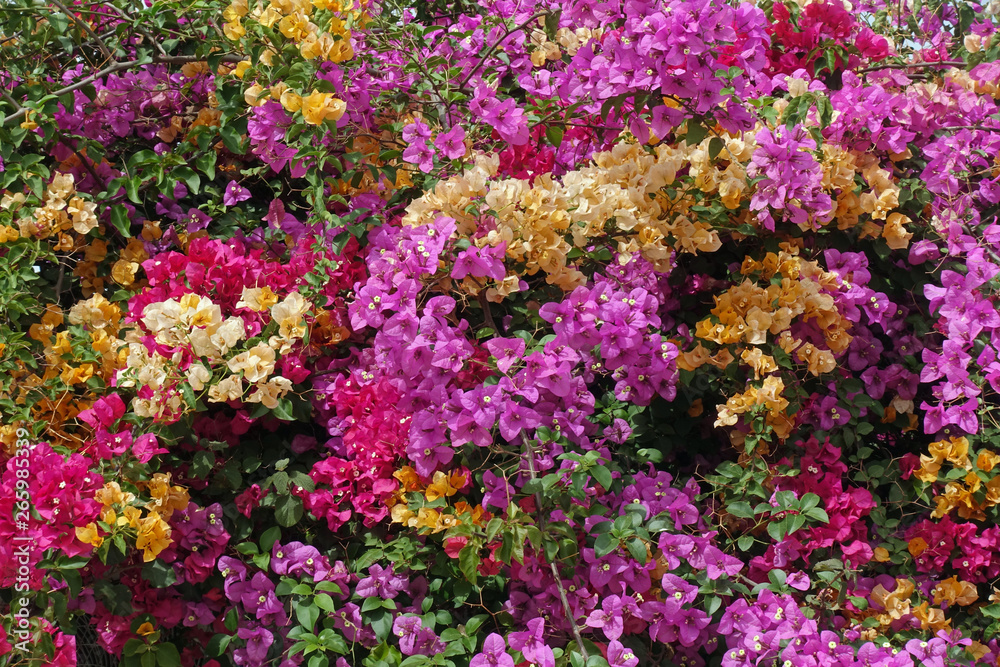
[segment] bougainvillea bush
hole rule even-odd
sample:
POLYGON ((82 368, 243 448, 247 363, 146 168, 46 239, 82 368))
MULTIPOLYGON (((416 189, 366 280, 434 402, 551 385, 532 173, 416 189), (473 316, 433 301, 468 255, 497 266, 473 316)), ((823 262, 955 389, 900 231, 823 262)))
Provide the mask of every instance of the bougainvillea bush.
POLYGON ((1000 665, 1000 311, 1000 49, 995 2, 637 0, 279 0, 8 3, 0 11, 0 614, 0 665, 86 665, 94 646, 126 667, 358 667, 915 666, 1000 665))

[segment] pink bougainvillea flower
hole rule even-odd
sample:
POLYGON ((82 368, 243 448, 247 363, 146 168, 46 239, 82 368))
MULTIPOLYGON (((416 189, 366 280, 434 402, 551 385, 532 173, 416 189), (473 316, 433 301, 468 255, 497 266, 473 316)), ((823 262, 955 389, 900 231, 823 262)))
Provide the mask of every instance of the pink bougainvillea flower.
POLYGON ((158 446, 158 441, 155 435, 151 434, 144 434, 135 440, 132 446, 132 453, 138 459, 140 463, 146 463, 152 459, 152 457, 158 454, 167 453, 167 449, 158 446))

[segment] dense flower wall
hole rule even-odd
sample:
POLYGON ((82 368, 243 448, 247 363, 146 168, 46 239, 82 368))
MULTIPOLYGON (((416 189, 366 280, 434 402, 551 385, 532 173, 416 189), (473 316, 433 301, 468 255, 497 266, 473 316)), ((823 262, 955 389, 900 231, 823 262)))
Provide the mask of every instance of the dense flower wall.
POLYGON ((359 667, 914 666, 1000 665, 1000 311, 1000 50, 995 3, 845 1, 595 0, 280 0, 12 3, 0 10, 0 666, 84 664, 83 627, 124 667, 359 667))

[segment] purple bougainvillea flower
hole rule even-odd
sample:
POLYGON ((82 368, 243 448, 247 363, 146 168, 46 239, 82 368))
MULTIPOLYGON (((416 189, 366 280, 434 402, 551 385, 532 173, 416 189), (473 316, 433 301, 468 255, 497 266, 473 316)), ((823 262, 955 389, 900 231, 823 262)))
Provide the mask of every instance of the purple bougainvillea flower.
POLYGON ((466 151, 464 140, 466 135, 464 130, 461 125, 456 124, 451 130, 446 133, 441 134, 435 139, 434 144, 448 159, 457 159, 463 157, 466 151))
POLYGON ((505 643, 502 636, 492 632, 483 643, 483 651, 472 658, 470 662, 470 667, 514 667, 514 660, 506 651, 505 643))
POLYGON ((241 186, 235 181, 230 181, 225 190, 223 200, 224 206, 233 206, 240 202, 248 200, 252 197, 249 190, 241 186))
POLYGON ((521 651, 527 661, 535 664, 539 667, 554 667, 555 661, 553 650, 544 641, 544 618, 534 618, 527 622, 528 631, 510 633, 509 638, 509 644, 512 649, 521 651))
POLYGON ((636 667, 639 661, 638 658, 632 650, 616 640, 612 640, 608 645, 607 654, 607 658, 608 662, 611 667, 636 667))
POLYGON ((268 650, 273 642, 273 636, 270 631, 262 627, 254 628, 239 628, 237 633, 239 638, 246 640, 247 644, 246 649, 246 655, 252 665, 262 665, 266 660, 268 650))

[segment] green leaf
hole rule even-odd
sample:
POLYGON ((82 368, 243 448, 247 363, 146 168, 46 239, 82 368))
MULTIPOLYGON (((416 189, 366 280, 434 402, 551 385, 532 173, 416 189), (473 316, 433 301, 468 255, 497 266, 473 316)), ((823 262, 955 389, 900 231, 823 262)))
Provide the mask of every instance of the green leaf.
POLYGON ((330 581, 322 581, 315 585, 315 591, 320 591, 337 594, 340 594, 342 591, 341 587, 335 583, 330 581))
POLYGON ((267 553, 272 551, 272 547, 281 538, 281 528, 277 526, 274 526, 265 531, 260 538, 260 544, 261 552, 267 553))
POLYGON ((618 545, 617 541, 613 539, 609 532, 599 535, 595 543, 595 555, 599 558, 607 555, 616 549, 618 545))
POLYGON ((172 566, 160 560, 153 560, 143 566, 142 573, 143 578, 144 578, 158 588, 165 588, 170 586, 178 581, 176 575, 172 566))
POLYGON ((552 146, 558 148, 561 144, 564 134, 564 130, 561 126, 553 125, 546 128, 546 138, 552 146))
POLYGON ((646 563, 648 554, 645 545, 641 539, 636 537, 629 540, 626 544, 628 550, 635 560, 642 564, 646 563))
POLYGON ((378 596, 374 596, 366 598, 362 604, 361 609, 362 613, 364 613, 378 609, 382 609, 382 601, 378 596))
POLYGON ((111 212, 111 221, 113 225, 121 234, 127 238, 131 237, 130 228, 131 223, 128 218, 128 213, 126 207, 120 204, 112 205, 111 212))
POLYGON ((230 125, 220 127, 220 134, 222 138, 224 146, 231 152, 237 155, 242 155, 244 151, 243 146, 243 141, 242 136, 230 125))
POLYGON ((379 641, 385 641, 390 634, 393 621, 393 615, 388 611, 384 609, 373 612, 367 619, 368 625, 375 633, 379 641))
POLYGON ((323 593, 319 593, 315 595, 315 604, 321 609, 328 612, 334 612, 335 608, 334 602, 330 595, 323 593))
POLYGON ((691 146, 701 143, 708 134, 709 131, 703 124, 692 119, 688 119, 686 126, 687 131, 684 140, 687 145, 691 146))
POLYGON ((780 521, 773 521, 768 524, 767 529, 768 534, 776 541, 781 541, 786 534, 786 523, 785 519, 780 521))
POLYGON ((195 171, 189 167, 178 167, 174 169, 171 175, 176 178, 184 181, 191 195, 197 194, 200 190, 201 179, 195 171))
POLYGON ((821 499, 817 494, 811 493, 806 493, 801 499, 799 507, 799 511, 805 512, 818 506, 821 499))
POLYGON ((133 177, 126 179, 123 184, 125 188, 128 199, 137 204, 142 204, 138 194, 138 189, 142 182, 141 176, 134 176, 133 177))
POLYGON ((468 636, 475 636, 478 630, 486 620, 488 616, 484 614, 480 614, 472 617, 465 623, 465 631, 468 636))
POLYGON ((282 421, 295 421, 291 400, 287 398, 281 398, 278 402, 275 408, 271 409, 271 414, 282 421))
POLYGON ((194 161, 195 166, 209 177, 210 181, 215 178, 216 170, 215 166, 216 162, 216 153, 213 151, 209 151, 198 156, 194 161))
POLYGON ((279 525, 285 527, 289 527, 295 525, 304 515, 302 501, 297 497, 289 495, 279 497, 275 504, 275 517, 279 525))
POLYGON ((215 465, 216 458, 213 452, 206 450, 201 450, 196 452, 192 458, 190 472, 195 478, 204 479, 215 465))
POLYGON ((738 501, 726 504, 726 509, 728 513, 736 517, 741 518, 752 519, 755 515, 755 513, 749 502, 744 501, 738 501))
POLYGON ((123 654, 126 656, 132 656, 137 654, 140 649, 145 650, 146 645, 143 640, 136 638, 131 638, 125 642, 123 649, 123 654))
POLYGON ((65 34, 68 28, 70 18, 64 14, 60 12, 58 13, 53 13, 48 15, 47 19, 49 24, 53 27, 57 34, 65 34))
POLYGON ((613 481, 612 473, 603 465, 592 467, 590 473, 596 482, 607 491, 611 488, 613 481))
POLYGON ((478 552, 476 541, 471 541, 459 552, 459 565, 462 572, 466 579, 472 584, 476 584, 478 576, 478 567, 481 561, 478 552))
POLYGON ((161 667, 179 667, 181 663, 179 653, 176 647, 173 643, 162 643, 157 645, 157 649, 156 653, 157 659, 157 664, 161 667))
POLYGON ((725 146, 725 142, 719 137, 713 137, 709 143, 709 159, 713 160, 719 155, 721 151, 725 146))
POLYGON ((295 611, 296 617, 301 625, 309 631, 312 632, 319 617, 321 611, 318 607, 307 601, 303 601, 295 607, 295 611))

